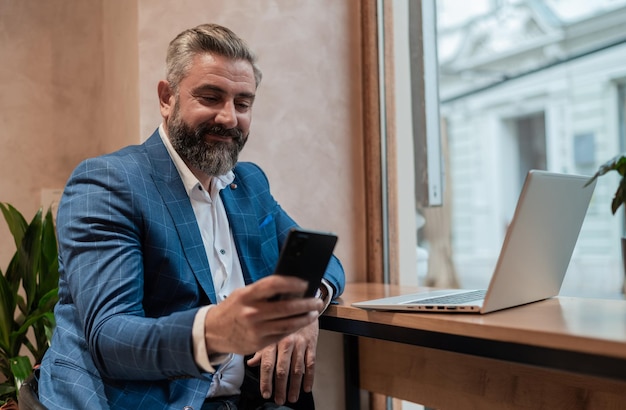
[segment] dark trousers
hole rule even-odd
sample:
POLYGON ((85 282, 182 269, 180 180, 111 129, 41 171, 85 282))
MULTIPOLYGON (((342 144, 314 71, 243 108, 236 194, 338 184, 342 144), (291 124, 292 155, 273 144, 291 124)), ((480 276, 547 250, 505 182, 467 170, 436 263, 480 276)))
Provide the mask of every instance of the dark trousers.
POLYGON ((259 367, 250 367, 246 365, 244 381, 241 388, 241 395, 221 398, 213 398, 206 401, 201 410, 285 410, 289 409, 298 410, 315 410, 315 406, 312 393, 308 393, 301 391, 298 401, 294 403, 286 403, 282 406, 276 405, 272 399, 264 399, 261 394, 260 389, 260 384, 259 367))

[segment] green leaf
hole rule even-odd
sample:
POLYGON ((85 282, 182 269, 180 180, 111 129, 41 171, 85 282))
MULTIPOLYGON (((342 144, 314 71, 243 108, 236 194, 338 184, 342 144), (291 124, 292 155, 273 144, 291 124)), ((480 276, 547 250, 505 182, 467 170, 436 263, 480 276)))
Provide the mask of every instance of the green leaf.
POLYGON ((0 349, 5 351, 9 349, 10 341, 10 334, 12 329, 12 325, 14 321, 14 313, 16 304, 14 294, 10 286, 5 277, 0 275, 0 349))
MULTIPOLYGON (((0 385, 0 398, 2 398, 15 397, 16 391, 15 385, 11 382, 7 381, 1 384, 0 385)), ((0 403, 2 403, 1 400, 0 403)))
POLYGON ((592 183, 596 179, 600 176, 604 175, 611 171, 617 171, 620 175, 624 176, 626 172, 626 153, 624 153, 614 157, 600 166, 595 174, 589 179, 585 185, 586 186, 592 183))
POLYGON ((22 285, 26 294, 26 302, 27 310, 29 310, 33 304, 35 297, 37 286, 41 254, 42 211, 40 209, 32 220, 24 235, 21 245, 18 250, 19 258, 19 263, 22 274, 22 285))
POLYGON ((16 337, 27 332, 29 327, 30 327, 34 324, 39 323, 50 323, 50 317, 54 317, 53 313, 37 309, 31 313, 16 331, 12 332, 12 335, 16 337))
POLYGON ((622 178, 616 192, 612 201, 611 208, 612 213, 615 214, 618 209, 622 204, 626 203, 626 177, 622 178))
POLYGON ((25 356, 19 356, 11 359, 11 369, 14 377, 16 389, 19 393, 19 389, 24 380, 32 373, 33 368, 29 358, 25 356))
POLYGON ((626 172, 626 154, 621 154, 623 155, 618 156, 617 161, 616 159, 613 168, 622 176, 624 176, 626 172))
POLYGON ((48 346, 52 339, 53 333, 56 326, 56 323, 54 315, 52 312, 49 312, 45 314, 45 322, 44 326, 46 339, 48 346))
POLYGON ((48 293, 49 291, 58 287, 59 274, 58 271, 58 247, 52 212, 49 208, 43 221, 41 240, 41 257, 39 279, 38 295, 43 295, 48 293))
MULTIPOLYGON (((43 302, 43 308, 32 311, 19 328, 11 333, 11 338, 16 342, 26 345, 33 355, 36 362, 41 360, 49 345, 55 325, 54 315, 52 311, 53 304, 50 306, 43 302), (35 339, 35 347, 26 340, 27 333, 32 328, 35 339)), ((48 303, 53 300, 56 289, 47 294, 48 303)))
POLYGON ((52 312, 55 305, 58 300, 58 286, 50 290, 39 299, 37 309, 47 312, 52 312))
POLYGON ((27 224, 25 219, 19 211, 9 204, 0 202, 0 209, 1 209, 10 231, 13 235, 16 248, 20 247, 25 230, 26 232, 27 224))
POLYGON ((13 292, 16 293, 19 288, 21 281, 21 269, 19 265, 19 256, 17 251, 12 258, 7 268, 5 276, 13 292))
POLYGON ((19 294, 14 294, 14 295, 16 298, 17 305, 19 308, 22 315, 27 315, 27 308, 26 303, 22 295, 18 293, 19 294))

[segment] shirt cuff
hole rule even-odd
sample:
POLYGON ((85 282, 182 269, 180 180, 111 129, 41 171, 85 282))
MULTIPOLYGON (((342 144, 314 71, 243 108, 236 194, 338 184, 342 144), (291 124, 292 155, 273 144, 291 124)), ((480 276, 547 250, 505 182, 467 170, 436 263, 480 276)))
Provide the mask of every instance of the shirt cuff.
POLYGON ((327 292, 326 291, 326 295, 324 298, 320 290, 318 290, 317 296, 321 298, 323 297, 324 307, 320 313, 320 315, 323 314, 330 304, 333 299, 334 293, 333 288, 330 284, 326 279, 322 279, 322 286, 324 286, 327 292))
POLYGON ((209 309, 216 305, 208 305, 199 309, 194 319, 192 330, 192 335, 194 358, 197 365, 206 372, 211 373, 216 373, 216 367, 226 362, 232 354, 228 353, 214 353, 209 355, 206 348, 205 331, 205 318, 209 309))

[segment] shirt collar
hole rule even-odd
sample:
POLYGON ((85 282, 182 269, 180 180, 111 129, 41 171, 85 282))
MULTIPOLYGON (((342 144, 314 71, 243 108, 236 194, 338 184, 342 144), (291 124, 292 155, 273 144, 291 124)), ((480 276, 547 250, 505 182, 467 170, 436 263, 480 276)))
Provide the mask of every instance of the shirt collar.
MULTIPOLYGON (((170 156, 176 167, 184 185, 189 197, 195 188, 201 186, 200 182, 174 148, 169 139, 164 128, 163 123, 161 123, 158 130, 161 138, 170 156)), ((234 181, 235 176, 232 170, 223 175, 211 178, 211 188, 217 188, 217 191, 221 190, 234 181)))

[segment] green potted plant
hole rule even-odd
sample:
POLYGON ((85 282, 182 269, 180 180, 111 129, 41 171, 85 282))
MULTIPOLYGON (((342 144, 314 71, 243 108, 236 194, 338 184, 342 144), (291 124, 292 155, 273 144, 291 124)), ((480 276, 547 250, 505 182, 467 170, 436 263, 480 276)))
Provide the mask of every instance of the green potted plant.
MULTIPOLYGON (((611 203, 611 210, 613 215, 615 215, 620 206, 626 203, 626 153, 621 153, 600 166, 597 172, 589 180, 586 185, 590 184, 599 177, 611 171, 616 171, 621 177, 620 181, 611 203)), ((621 241, 622 259, 625 275, 626 273, 626 238, 622 236, 621 241)), ((622 286, 622 293, 626 294, 626 277, 622 286)))
POLYGON ((0 384, 0 409, 17 408, 18 393, 21 383, 32 373, 34 366, 39 363, 48 347, 55 324, 53 309, 58 299, 58 252, 53 217, 50 208, 44 216, 41 208, 28 224, 20 212, 8 204, 0 202, 0 209, 16 244, 16 251, 5 271, 0 270, 0 373, 5 381, 0 384))

